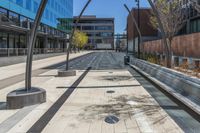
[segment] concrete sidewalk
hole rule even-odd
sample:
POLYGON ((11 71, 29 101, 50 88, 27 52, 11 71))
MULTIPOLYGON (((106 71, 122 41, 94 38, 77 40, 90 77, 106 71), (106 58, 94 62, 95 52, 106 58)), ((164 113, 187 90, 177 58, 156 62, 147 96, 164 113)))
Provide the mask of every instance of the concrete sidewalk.
MULTIPOLYGON (((25 63, 21 63, 8 66, 0 67, 0 80, 1 80, 14 76, 25 73, 25 71, 26 63, 24 62, 25 63)), ((66 60, 66 55, 62 55, 60 56, 52 57, 44 59, 33 61, 33 65, 32 70, 34 70, 46 67, 50 65, 58 63, 63 62, 66 60)), ((77 58, 75 57, 81 56, 85 54, 90 53, 89 51, 85 51, 83 52, 70 54, 70 59, 77 58)))
MULTIPOLYGON (((0 133, 10 132, 11 133, 26 133, 34 124, 45 125, 45 126, 42 132, 51 133, 125 133, 154 133, 152 132, 164 133, 168 132, 175 133, 183 132, 169 116, 140 84, 126 69, 117 69, 91 70, 60 108, 55 107, 51 107, 68 89, 85 71, 85 69, 79 70, 77 72, 77 76, 64 78, 56 77, 58 69, 53 69, 36 77, 33 77, 33 82, 34 86, 44 88, 47 92, 47 102, 42 104, 28 107, 18 110, 6 110, 5 107, 6 95, 11 91, 24 86, 24 81, 10 86, 0 90, 0 133), (119 122, 115 124, 109 124, 104 121, 107 115, 113 115, 119 118, 119 122), (43 115, 51 108, 56 112, 55 116, 52 112, 48 112, 53 118, 48 121, 47 125, 44 124, 47 119, 43 119, 43 115)), ((90 66, 97 65, 91 60, 90 66)), ((105 67, 103 63, 101 67, 105 67)), ((117 59, 117 61, 122 59, 117 59)))
MULTIPOLYGON (((133 133, 141 132, 143 133, 164 132, 183 132, 172 119, 168 115, 146 91, 131 75, 128 71, 124 70, 116 71, 111 70, 109 71, 91 71, 72 94, 51 120, 44 129, 43 132, 52 133, 62 133, 66 132, 73 133, 133 133), (119 122, 115 124, 109 124, 104 121, 106 116, 113 115, 119 117, 119 122), (107 93, 107 91, 116 91, 113 93, 107 93)), ((32 126, 51 106, 82 73, 84 71, 79 71, 77 77, 63 78, 47 77, 44 75, 51 75, 57 72, 53 70, 40 77, 34 78, 34 84, 42 88, 46 88, 47 94, 47 102, 36 107, 25 116, 22 115, 20 119, 13 127, 9 127, 8 131, 14 133, 21 132, 27 132, 32 126)), ((10 111, 6 110, 0 110, 1 114, 5 120, 19 112, 19 110, 14 110, 10 111)), ((16 85, 5 89, 5 91, 12 90, 10 89, 21 85, 20 83, 16 85)), ((2 123, 5 124, 1 118, 2 123)))
POLYGON ((135 79, 131 75, 128 71, 124 70, 114 71, 110 70, 108 71, 91 71, 81 83, 75 91, 56 114, 43 131, 44 133, 57 132, 62 133, 66 132, 73 133, 137 133, 137 132, 147 133, 160 132, 158 133, 167 132, 183 132, 176 124, 162 109, 157 103, 135 79), (104 121, 107 116, 114 115, 119 118, 119 122, 115 124, 109 124, 104 121), (114 93, 108 93, 108 91, 114 91, 114 93))

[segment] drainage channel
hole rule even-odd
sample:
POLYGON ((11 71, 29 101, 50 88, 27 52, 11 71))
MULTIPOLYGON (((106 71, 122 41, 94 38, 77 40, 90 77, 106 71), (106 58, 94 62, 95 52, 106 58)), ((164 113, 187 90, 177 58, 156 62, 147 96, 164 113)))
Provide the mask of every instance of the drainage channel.
POLYGON ((166 112, 179 126, 185 133, 199 133, 200 129, 200 121, 196 115, 191 111, 190 111, 183 105, 174 98, 167 94, 160 88, 151 82, 138 72, 135 70, 129 67, 128 68, 129 71, 133 76, 145 89, 159 104, 166 112))

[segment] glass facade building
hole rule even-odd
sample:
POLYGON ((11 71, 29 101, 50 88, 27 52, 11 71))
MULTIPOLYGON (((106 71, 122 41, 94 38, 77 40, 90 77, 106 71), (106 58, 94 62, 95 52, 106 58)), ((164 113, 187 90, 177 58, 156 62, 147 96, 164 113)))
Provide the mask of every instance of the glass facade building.
MULTIPOLYGON (((26 54, 27 43, 28 41, 30 29, 32 28, 35 16, 40 4, 41 0, 0 0, 0 56, 11 55, 22 54, 26 54)), ((48 0, 45 10, 42 17, 41 23, 38 29, 38 35, 35 46, 36 49, 40 49, 40 53, 45 51, 46 48, 48 52, 53 52, 55 51, 50 49, 62 49, 61 51, 66 48, 66 40, 68 32, 62 30, 58 27, 60 18, 73 18, 73 0, 48 0)))
MULTIPOLYGON (((57 19, 60 18, 72 18, 73 16, 73 0, 48 0, 48 2, 42 18, 42 23, 54 27, 56 27, 58 22, 57 19)), ((25 16, 29 18, 34 19, 40 3, 42 1, 40 0, 0 0, 0 6, 4 8, 14 12, 21 15, 25 16)))

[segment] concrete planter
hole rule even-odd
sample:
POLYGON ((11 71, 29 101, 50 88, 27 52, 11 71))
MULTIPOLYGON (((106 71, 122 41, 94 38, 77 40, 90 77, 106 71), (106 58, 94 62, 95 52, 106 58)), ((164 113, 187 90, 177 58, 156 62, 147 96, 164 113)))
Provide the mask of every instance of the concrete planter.
POLYGON ((154 78, 165 84, 170 87, 178 93, 186 97, 197 104, 200 105, 200 80, 197 78, 188 76, 188 75, 178 72, 174 70, 170 69, 154 64, 142 60, 134 59, 130 62, 134 65, 139 68, 143 71, 150 75, 154 78))
POLYGON ((19 109, 24 107, 27 106, 38 104, 46 102, 46 91, 43 89, 34 87, 32 88, 28 91, 24 88, 20 89, 10 92, 7 96, 7 108, 10 109, 19 109))
POLYGON ((76 76, 76 70, 59 70, 58 73, 58 77, 63 77, 76 76))

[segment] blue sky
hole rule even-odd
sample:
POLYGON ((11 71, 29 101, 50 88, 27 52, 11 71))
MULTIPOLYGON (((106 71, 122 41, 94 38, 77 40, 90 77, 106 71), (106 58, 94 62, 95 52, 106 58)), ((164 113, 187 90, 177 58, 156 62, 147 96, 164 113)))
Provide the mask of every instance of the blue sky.
MULTIPOLYGON (((136 5, 135 0, 92 0, 92 1, 86 10, 84 14, 85 15, 95 15, 98 17, 114 17, 115 19, 115 32, 118 33, 123 33, 126 27, 126 20, 128 13, 125 9, 123 5, 125 3, 127 4, 130 9, 137 6, 136 5)), ((74 15, 78 15, 86 2, 88 1, 86 0, 74 0, 74 15)), ((141 2, 141 7, 148 7, 148 4, 147 0, 140 0, 141 2)))

